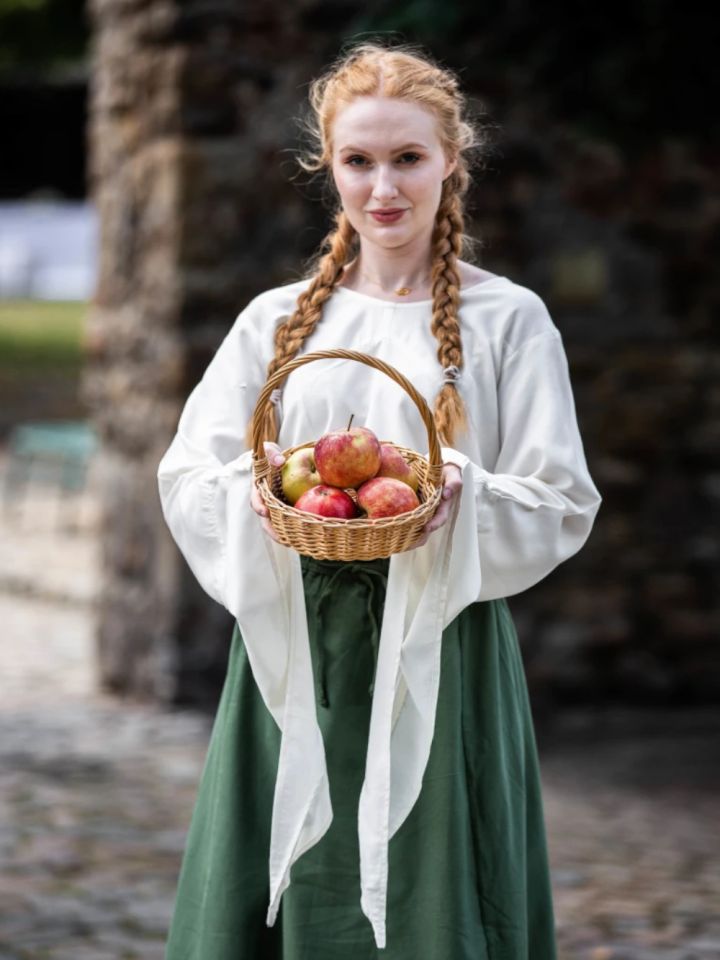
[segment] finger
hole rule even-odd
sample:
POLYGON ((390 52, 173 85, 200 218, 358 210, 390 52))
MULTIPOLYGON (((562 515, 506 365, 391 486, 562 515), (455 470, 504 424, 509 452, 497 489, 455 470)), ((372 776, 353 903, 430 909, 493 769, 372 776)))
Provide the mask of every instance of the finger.
POLYGON ((264 518, 269 516, 269 512, 263 501, 260 499, 256 499, 255 501, 251 501, 251 504, 256 513, 260 516, 264 518))
POLYGON ((277 541, 275 542, 280 542, 277 536, 272 524, 268 518, 269 514, 266 508, 266 513, 261 521, 262 529, 273 539, 277 541))
POLYGON ((264 530, 271 538, 277 542, 280 542, 277 537, 272 527, 268 521, 263 520, 262 525, 264 530))
POLYGON ((438 511, 428 523, 424 529, 429 533, 443 526, 449 520, 449 512, 446 508, 438 511))
POLYGON ((445 523, 448 517, 449 509, 447 504, 442 504, 437 510, 436 512, 426 525, 425 529, 431 531, 445 523))
POLYGON ((265 441, 264 444, 265 454, 269 461, 275 465, 280 466, 285 462, 285 458, 279 445, 276 443, 269 441, 265 441))
MULTIPOLYGON (((426 543, 428 539, 428 535, 424 532, 418 541, 414 543, 410 549, 414 549, 422 546, 426 543)), ((423 529, 426 530, 426 528, 423 529)))

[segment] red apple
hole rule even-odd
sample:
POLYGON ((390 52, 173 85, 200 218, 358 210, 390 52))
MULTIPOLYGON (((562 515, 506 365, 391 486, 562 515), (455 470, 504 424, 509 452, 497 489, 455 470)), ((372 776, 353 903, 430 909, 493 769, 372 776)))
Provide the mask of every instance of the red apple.
POLYGON ((309 489, 301 495, 294 505, 296 509, 302 510, 322 516, 343 519, 351 519, 357 516, 358 511, 355 502, 345 491, 333 486, 319 484, 309 489))
POLYGON ((407 483, 390 477, 375 477, 362 484, 358 489, 357 493, 359 505, 371 519, 398 515, 416 509, 420 504, 419 498, 407 483))
POLYGON ((380 443, 374 432, 364 427, 352 427, 325 433, 315 444, 315 463, 324 483, 341 488, 358 486, 376 475, 381 463, 380 443))
POLYGON ((409 485, 413 491, 417 492, 419 484, 419 478, 414 468, 394 446, 383 442, 380 446, 381 452, 381 465, 375 477, 388 477, 400 480, 409 485))
POLYGON ((295 505, 296 501, 308 490, 321 483, 322 479, 316 468, 313 447, 309 446, 295 451, 287 458, 281 469, 281 484, 284 495, 291 505, 295 505))

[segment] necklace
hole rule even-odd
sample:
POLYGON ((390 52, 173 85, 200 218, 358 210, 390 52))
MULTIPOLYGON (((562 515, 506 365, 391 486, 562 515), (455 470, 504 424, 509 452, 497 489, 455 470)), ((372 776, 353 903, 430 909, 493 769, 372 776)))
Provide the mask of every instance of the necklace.
MULTIPOLYGON (((392 291, 394 293, 399 296, 406 296, 411 293, 413 289, 417 289, 417 287, 413 288, 403 286, 392 291)), ((367 275, 364 271, 360 271, 363 277, 369 280, 385 292, 389 292, 384 289, 380 283, 367 275)), ((428 275, 420 281, 421 284, 429 280, 431 275, 428 275)))

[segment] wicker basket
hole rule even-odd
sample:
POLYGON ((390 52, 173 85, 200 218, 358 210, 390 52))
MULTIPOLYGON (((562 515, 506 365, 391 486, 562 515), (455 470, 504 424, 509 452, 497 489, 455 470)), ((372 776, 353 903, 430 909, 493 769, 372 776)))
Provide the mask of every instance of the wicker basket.
MULTIPOLYGON (((278 539, 301 554, 318 559, 343 560, 370 560, 387 557, 412 547, 422 536, 423 529, 435 513, 442 491, 442 465, 441 452, 433 416, 424 398, 398 370, 381 360, 361 352, 339 348, 312 352, 295 358, 276 371, 268 380, 258 398, 253 417, 253 466, 255 482, 269 513, 269 520, 278 539), (342 519, 323 517, 297 509, 288 503, 282 491, 281 468, 270 464, 264 450, 264 441, 271 439, 261 436, 262 415, 273 391, 295 369, 301 365, 325 358, 342 358, 358 361, 383 372, 405 389, 418 408, 428 433, 429 458, 389 440, 379 441, 393 445, 414 468, 419 479, 417 495, 421 505, 415 509, 392 517, 342 519)), ((286 458, 300 448, 314 445, 314 439, 283 450, 286 458)), ((356 491, 347 487, 346 492, 357 502, 356 491)))

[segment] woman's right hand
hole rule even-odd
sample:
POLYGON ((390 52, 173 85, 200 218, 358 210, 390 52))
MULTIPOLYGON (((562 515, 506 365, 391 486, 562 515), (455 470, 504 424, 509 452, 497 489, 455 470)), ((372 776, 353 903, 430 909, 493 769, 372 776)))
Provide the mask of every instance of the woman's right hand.
MULTIPOLYGON (((261 524, 264 531, 273 539, 278 543, 282 543, 276 535, 268 519, 269 514, 266 506, 263 501, 256 484, 253 483, 250 501, 252 507, 261 518, 261 524)), ((285 458, 279 445, 273 442, 268 441, 264 441, 264 446, 265 454, 271 464, 278 467, 285 463, 285 458)))

